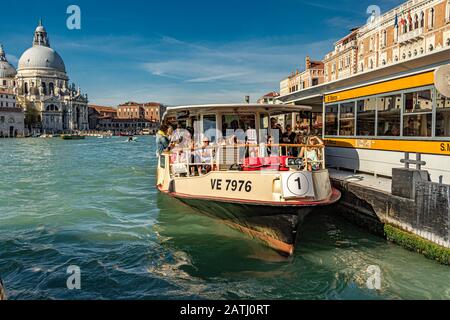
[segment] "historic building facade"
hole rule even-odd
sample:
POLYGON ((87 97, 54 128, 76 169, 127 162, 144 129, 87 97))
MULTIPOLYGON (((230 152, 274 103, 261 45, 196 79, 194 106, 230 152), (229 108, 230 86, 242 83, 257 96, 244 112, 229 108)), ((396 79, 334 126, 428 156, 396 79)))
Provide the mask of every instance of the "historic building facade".
POLYGON ((302 73, 297 70, 285 79, 282 80, 280 84, 280 94, 285 95, 297 91, 321 84, 324 82, 324 63, 321 61, 312 61, 308 55, 305 59, 305 69, 302 73))
POLYGON ((16 100, 16 95, 14 94, 16 70, 8 61, 2 45, 0 45, 0 138, 7 137, 15 137, 24 135, 24 113, 22 108, 18 107, 16 100))
MULTIPOLYGON (((438 51, 450 48, 450 0, 410 0, 378 17, 373 16, 368 23, 362 27, 353 29, 349 34, 335 43, 334 50, 324 57, 324 83, 347 78, 355 75, 422 57, 438 51)), ((287 95, 293 92, 300 91, 308 87, 300 85, 300 81, 292 80, 296 74, 280 82, 281 95, 287 95)))
POLYGON ((274 104, 277 102, 277 98, 281 95, 277 92, 273 91, 266 94, 260 98, 258 99, 257 103, 260 104, 274 104))
POLYGON ((338 41, 334 45, 334 50, 326 55, 324 59, 324 82, 328 82, 353 75, 357 73, 358 46, 357 41, 358 29, 353 29, 351 33, 338 41))
POLYGON ((89 129, 92 130, 98 130, 99 125, 101 120, 108 118, 109 119, 113 119, 117 118, 117 109, 112 107, 93 105, 89 105, 88 107, 89 129))
POLYGON ((38 119, 34 129, 40 130, 44 132, 55 132, 87 130, 89 126, 88 121, 88 96, 81 93, 80 88, 76 88, 74 84, 70 85, 64 62, 57 52, 51 48, 47 33, 43 25, 40 22, 35 31, 32 47, 25 51, 19 60, 17 74, 15 79, 16 83, 15 89, 18 104, 28 112, 34 112, 38 114, 38 119))
POLYGON ((0 138, 9 137, 25 136, 24 127, 24 114, 23 109, 16 105, 16 98, 15 94, 11 91, 0 89, 0 138))
POLYGON ((151 122, 160 122, 164 111, 165 110, 163 105, 159 103, 154 102, 144 103, 128 102, 118 106, 117 111, 117 115, 118 119, 144 119, 151 122))

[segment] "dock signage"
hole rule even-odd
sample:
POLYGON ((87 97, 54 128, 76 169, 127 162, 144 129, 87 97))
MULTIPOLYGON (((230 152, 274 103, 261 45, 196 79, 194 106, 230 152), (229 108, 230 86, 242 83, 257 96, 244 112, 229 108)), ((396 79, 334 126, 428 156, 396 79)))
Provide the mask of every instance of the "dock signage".
POLYGON ((314 184, 313 186, 312 172, 294 172, 296 173, 286 172, 288 173, 283 173, 281 177, 282 183, 283 197, 287 199, 291 198, 310 197, 315 197, 314 184))

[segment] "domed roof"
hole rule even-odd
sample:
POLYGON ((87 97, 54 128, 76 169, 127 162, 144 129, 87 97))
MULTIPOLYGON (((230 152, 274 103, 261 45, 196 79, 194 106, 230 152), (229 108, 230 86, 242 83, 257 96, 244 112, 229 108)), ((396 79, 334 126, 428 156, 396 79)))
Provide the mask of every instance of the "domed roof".
POLYGON ((49 47, 44 46, 36 45, 25 51, 21 57, 19 61, 18 68, 19 71, 26 69, 55 69, 61 72, 66 72, 64 63, 62 59, 56 51, 49 47))
POLYGON ((45 29, 40 21, 38 26, 35 31, 34 36, 33 43, 33 47, 24 52, 19 60, 18 67, 18 71, 24 70, 43 69, 53 69, 65 73, 66 71, 64 63, 62 59, 57 52, 50 47, 50 43, 45 29))
POLYGON ((4 53, 3 47, 4 46, 0 45, 0 78, 14 78, 17 73, 14 67, 7 61, 5 51, 4 53))

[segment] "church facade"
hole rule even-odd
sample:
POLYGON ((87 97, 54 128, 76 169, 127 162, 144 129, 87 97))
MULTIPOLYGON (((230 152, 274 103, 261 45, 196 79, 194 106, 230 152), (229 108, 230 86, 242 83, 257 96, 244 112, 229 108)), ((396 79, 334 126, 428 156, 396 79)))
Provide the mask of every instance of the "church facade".
POLYGON ((81 93, 80 88, 76 88, 74 84, 69 84, 69 80, 63 60, 57 52, 51 48, 49 39, 45 27, 40 22, 34 33, 33 46, 24 52, 18 62, 17 74, 6 82, 16 95, 17 103, 24 110, 27 115, 33 115, 34 120, 29 129, 48 133, 53 133, 88 130, 88 96, 81 93))

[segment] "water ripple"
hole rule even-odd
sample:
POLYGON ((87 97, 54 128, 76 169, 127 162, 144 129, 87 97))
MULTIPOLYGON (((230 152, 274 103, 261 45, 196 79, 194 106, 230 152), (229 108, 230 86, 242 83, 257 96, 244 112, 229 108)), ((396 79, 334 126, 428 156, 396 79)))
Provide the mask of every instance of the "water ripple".
POLYGON ((104 139, 87 139, 83 141, 64 141, 57 139, 0 140, 2 175, 0 182, 0 271, 11 299, 387 299, 450 299, 450 269, 372 236, 341 219, 333 212, 320 213, 310 217, 302 230, 296 254, 293 258, 284 259, 262 245, 215 221, 197 214, 190 209, 163 195, 158 194, 154 188, 155 178, 154 137, 139 138, 139 143, 127 144, 124 138, 104 139), (71 265, 80 266, 82 273, 82 291, 70 291, 66 289, 67 269, 71 265), (367 269, 369 265, 378 265, 382 271, 382 288, 378 292, 366 289, 367 269))

